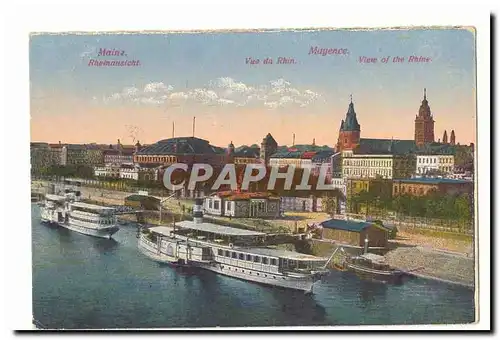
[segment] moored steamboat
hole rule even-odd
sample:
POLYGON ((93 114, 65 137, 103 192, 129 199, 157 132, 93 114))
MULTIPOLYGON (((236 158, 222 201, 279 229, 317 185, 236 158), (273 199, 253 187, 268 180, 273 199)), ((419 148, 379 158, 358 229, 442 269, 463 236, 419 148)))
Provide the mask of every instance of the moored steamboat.
POLYGON ((298 290, 308 293, 312 293, 314 283, 327 273, 326 266, 328 259, 305 254, 262 246, 265 242, 266 233, 229 227, 203 222, 201 200, 197 199, 194 211, 194 220, 179 222, 170 227, 163 226, 149 228, 140 233, 138 244, 139 249, 143 254, 156 261, 181 266, 189 266, 203 268, 224 275, 258 283, 298 290))

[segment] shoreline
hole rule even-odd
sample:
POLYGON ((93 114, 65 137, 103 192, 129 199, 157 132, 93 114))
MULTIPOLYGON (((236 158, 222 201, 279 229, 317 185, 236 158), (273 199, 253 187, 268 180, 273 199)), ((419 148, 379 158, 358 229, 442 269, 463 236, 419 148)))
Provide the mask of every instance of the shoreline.
POLYGON ((462 287, 467 288, 474 290, 475 288, 475 284, 473 283, 469 283, 450 280, 428 275, 411 272, 404 271, 405 275, 416 278, 445 283, 453 285, 457 285, 462 287))

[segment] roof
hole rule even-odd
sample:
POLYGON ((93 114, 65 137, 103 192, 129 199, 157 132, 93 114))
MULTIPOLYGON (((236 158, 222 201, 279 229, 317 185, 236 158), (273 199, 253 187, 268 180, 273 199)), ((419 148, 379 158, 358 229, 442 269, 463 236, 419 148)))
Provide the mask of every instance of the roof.
POLYGON ((314 261, 326 261, 328 258, 319 257, 307 254, 284 250, 273 248, 268 248, 237 248, 237 250, 242 252, 245 251, 249 253, 254 254, 265 256, 286 258, 291 260, 314 261))
POLYGON ((361 138, 360 141, 359 146, 355 153, 362 154, 390 154, 403 155, 417 152, 417 148, 416 144, 414 140, 403 140, 385 139, 381 139, 361 138))
POLYGON ((46 194, 45 197, 46 199, 54 201, 58 201, 65 200, 65 196, 56 195, 52 194, 46 194))
POLYGON ((457 146, 449 144, 439 143, 434 142, 430 143, 427 143, 418 149, 418 154, 425 155, 454 155, 456 154, 457 146))
POLYGON ((360 257, 364 258, 373 262, 382 263, 384 263, 386 260, 384 256, 379 255, 371 253, 366 253, 359 256, 360 257))
POLYGON ((465 184, 469 183, 471 184, 474 182, 467 180, 458 179, 444 178, 420 177, 422 178, 396 179, 393 181, 398 181, 404 183, 412 183, 431 184, 465 184))
POLYGON ((279 199, 278 197, 274 197, 271 193, 265 192, 241 192, 225 191, 223 192, 219 192, 215 194, 217 196, 221 198, 225 198, 227 200, 236 200, 257 199, 279 199))
POLYGON ((282 152, 279 152, 272 154, 270 158, 301 158, 302 154, 302 152, 300 151, 286 151, 282 152))
POLYGON ((371 223, 359 221, 342 220, 336 219, 330 219, 319 224, 325 228, 331 229, 348 230, 346 231, 360 232, 366 228, 375 224, 371 223))
POLYGON ((256 147, 253 147, 243 146, 238 148, 237 148, 234 153, 234 157, 257 158, 259 158, 260 154, 260 148, 256 147))
POLYGON ((221 235, 236 236, 259 236, 266 235, 265 233, 242 229, 213 224, 204 222, 202 223, 196 223, 192 221, 182 221, 174 224, 178 227, 182 228, 195 230, 217 234, 221 235))
POLYGON ((176 138, 172 138, 158 141, 156 143, 143 148, 136 155, 170 155, 172 154, 176 155, 187 154, 220 154, 224 153, 224 149, 210 145, 208 141, 194 137, 180 137, 176 138))
POLYGON ((360 131, 360 126, 356 117, 356 113, 354 109, 354 104, 351 102, 349 105, 348 111, 346 114, 346 119, 341 124, 341 130, 344 131, 360 131))
POLYGON ((115 208, 102 206, 91 204, 86 203, 82 202, 75 202, 70 205, 73 207, 81 208, 85 209, 101 211, 106 210, 115 210, 115 208))

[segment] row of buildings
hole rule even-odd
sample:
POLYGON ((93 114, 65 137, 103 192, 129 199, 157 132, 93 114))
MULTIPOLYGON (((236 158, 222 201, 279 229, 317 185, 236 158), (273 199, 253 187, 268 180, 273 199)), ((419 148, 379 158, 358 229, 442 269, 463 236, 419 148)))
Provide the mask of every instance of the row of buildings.
MULTIPOLYGON (((313 175, 319 175, 321 167, 326 167, 326 180, 347 195, 349 183, 358 183, 369 181, 389 180, 398 184, 390 191, 399 193, 419 181, 423 183, 423 188, 416 193, 427 192, 426 177, 431 176, 437 179, 471 179, 473 168, 471 163, 457 167, 456 158, 457 153, 467 151, 473 157, 473 145, 464 146, 455 143, 455 134, 453 130, 449 142, 445 131, 442 142, 434 140, 434 119, 424 90, 424 97, 415 119, 415 132, 413 140, 361 138, 361 128, 351 98, 345 118, 341 123, 335 148, 317 147, 313 141, 312 145, 295 145, 289 148, 280 146, 269 132, 263 139, 260 145, 244 146, 236 148, 232 142, 225 148, 212 145, 206 140, 194 137, 180 137, 165 139, 150 145, 122 145, 118 139, 117 145, 106 145, 88 144, 83 145, 63 144, 31 143, 31 156, 32 170, 36 172, 49 165, 86 165, 94 167, 94 172, 97 177, 161 181, 165 168, 175 163, 184 163, 190 166, 196 163, 204 163, 220 168, 228 163, 241 164, 261 163, 271 167, 282 167, 293 166, 299 169, 310 169, 313 175), (406 181, 412 182, 406 186, 406 181)), ((321 204, 300 201, 299 205, 311 207, 307 210, 313 210, 321 204)), ((284 203, 295 209, 298 203, 284 203)))
POLYGON ((60 142, 55 144, 39 142, 31 142, 30 149, 31 166, 32 172, 38 172, 42 169, 52 166, 76 166, 80 165, 93 166, 108 164, 134 164, 134 154, 141 149, 141 145, 138 141, 135 146, 121 144, 119 139, 115 145, 89 144, 64 144, 60 142))

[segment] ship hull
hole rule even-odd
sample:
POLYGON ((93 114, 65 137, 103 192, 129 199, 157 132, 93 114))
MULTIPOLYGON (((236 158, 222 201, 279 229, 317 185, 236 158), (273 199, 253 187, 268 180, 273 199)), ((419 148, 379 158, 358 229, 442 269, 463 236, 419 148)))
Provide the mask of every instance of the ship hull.
POLYGON ((313 293, 313 287, 315 282, 319 281, 319 278, 307 277, 299 278, 271 273, 255 271, 250 272, 244 268, 224 265, 217 263, 212 264, 199 264, 198 267, 223 275, 250 282, 257 283, 269 286, 301 291, 307 294, 313 293))
POLYGON ((350 264, 347 264, 347 269, 354 273, 360 278, 366 280, 388 283, 397 284, 402 282, 403 272, 395 270, 387 271, 374 270, 372 269, 350 264))

